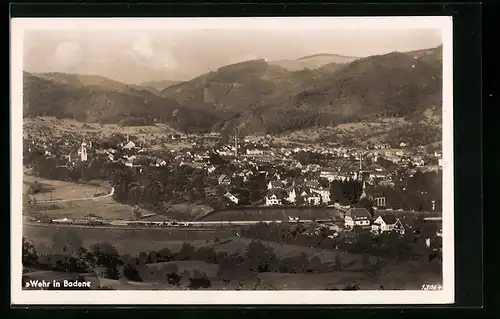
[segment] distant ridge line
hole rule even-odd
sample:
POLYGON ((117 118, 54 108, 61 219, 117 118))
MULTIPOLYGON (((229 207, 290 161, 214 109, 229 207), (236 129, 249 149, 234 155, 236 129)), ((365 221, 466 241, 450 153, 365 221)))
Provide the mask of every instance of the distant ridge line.
POLYGON ((324 56, 338 57, 345 58, 359 59, 361 57, 349 56, 341 55, 337 54, 321 53, 319 54, 315 54, 301 57, 296 59, 297 60, 301 60, 309 58, 324 56))

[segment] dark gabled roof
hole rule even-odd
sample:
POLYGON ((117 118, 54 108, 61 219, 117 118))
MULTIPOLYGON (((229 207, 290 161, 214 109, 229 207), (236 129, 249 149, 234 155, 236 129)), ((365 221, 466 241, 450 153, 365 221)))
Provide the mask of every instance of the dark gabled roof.
POLYGON ((396 223, 397 219, 397 217, 393 215, 384 215, 386 216, 381 216, 385 223, 389 225, 392 225, 396 223))
POLYGON ((349 209, 346 215, 347 216, 349 216, 353 218, 371 218, 371 215, 366 208, 352 208, 350 209, 349 209))

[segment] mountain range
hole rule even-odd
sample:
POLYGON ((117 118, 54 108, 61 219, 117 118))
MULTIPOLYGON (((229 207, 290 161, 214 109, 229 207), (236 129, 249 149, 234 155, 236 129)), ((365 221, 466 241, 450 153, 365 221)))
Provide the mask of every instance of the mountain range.
POLYGON ((238 126, 243 133, 277 133, 316 126, 330 126, 345 122, 368 121, 372 119, 388 117, 402 117, 416 120, 429 110, 438 113, 441 108, 442 76, 442 46, 431 49, 408 52, 398 52, 362 58, 346 57, 330 54, 321 54, 294 60, 268 61, 261 59, 228 65, 185 82, 159 81, 130 85, 99 76, 56 73, 37 74, 24 72, 24 116, 51 116, 103 123, 121 123, 125 125, 137 125, 161 122, 183 131, 216 131, 229 132, 238 126))

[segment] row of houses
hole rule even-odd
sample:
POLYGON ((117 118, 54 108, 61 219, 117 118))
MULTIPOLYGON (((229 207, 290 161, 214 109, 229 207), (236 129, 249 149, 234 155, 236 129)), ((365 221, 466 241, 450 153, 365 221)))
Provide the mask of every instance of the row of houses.
POLYGON ((405 228, 403 224, 400 219, 393 215, 386 215, 384 216, 380 215, 374 218, 367 209, 363 208, 351 208, 344 214, 344 224, 345 228, 350 229, 354 229, 354 227, 358 226, 365 229, 369 228, 373 232, 381 233, 394 231, 398 234, 403 235, 405 234, 405 228))
MULTIPOLYGON (((375 233, 394 232, 403 236, 407 230, 402 221, 397 214, 387 214, 384 212, 375 212, 373 217, 366 208, 348 208, 344 215, 344 227, 351 230, 357 226, 375 233)), ((442 226, 436 233, 436 237, 442 237, 442 226)))

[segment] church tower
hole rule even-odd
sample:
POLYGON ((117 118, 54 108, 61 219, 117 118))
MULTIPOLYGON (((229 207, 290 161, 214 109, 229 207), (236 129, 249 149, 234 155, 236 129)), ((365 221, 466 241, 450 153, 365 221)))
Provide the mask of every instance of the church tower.
POLYGON ((235 151, 235 157, 238 158, 238 138, 239 140, 238 132, 238 128, 236 128, 235 131, 234 143, 235 151))
POLYGON ((81 154, 81 161, 83 162, 87 161, 87 145, 85 141, 83 141, 81 145, 80 156, 81 154))
POLYGON ((363 179, 362 182, 362 194, 360 195, 360 199, 367 197, 366 193, 365 189, 366 191, 366 179, 363 179))

